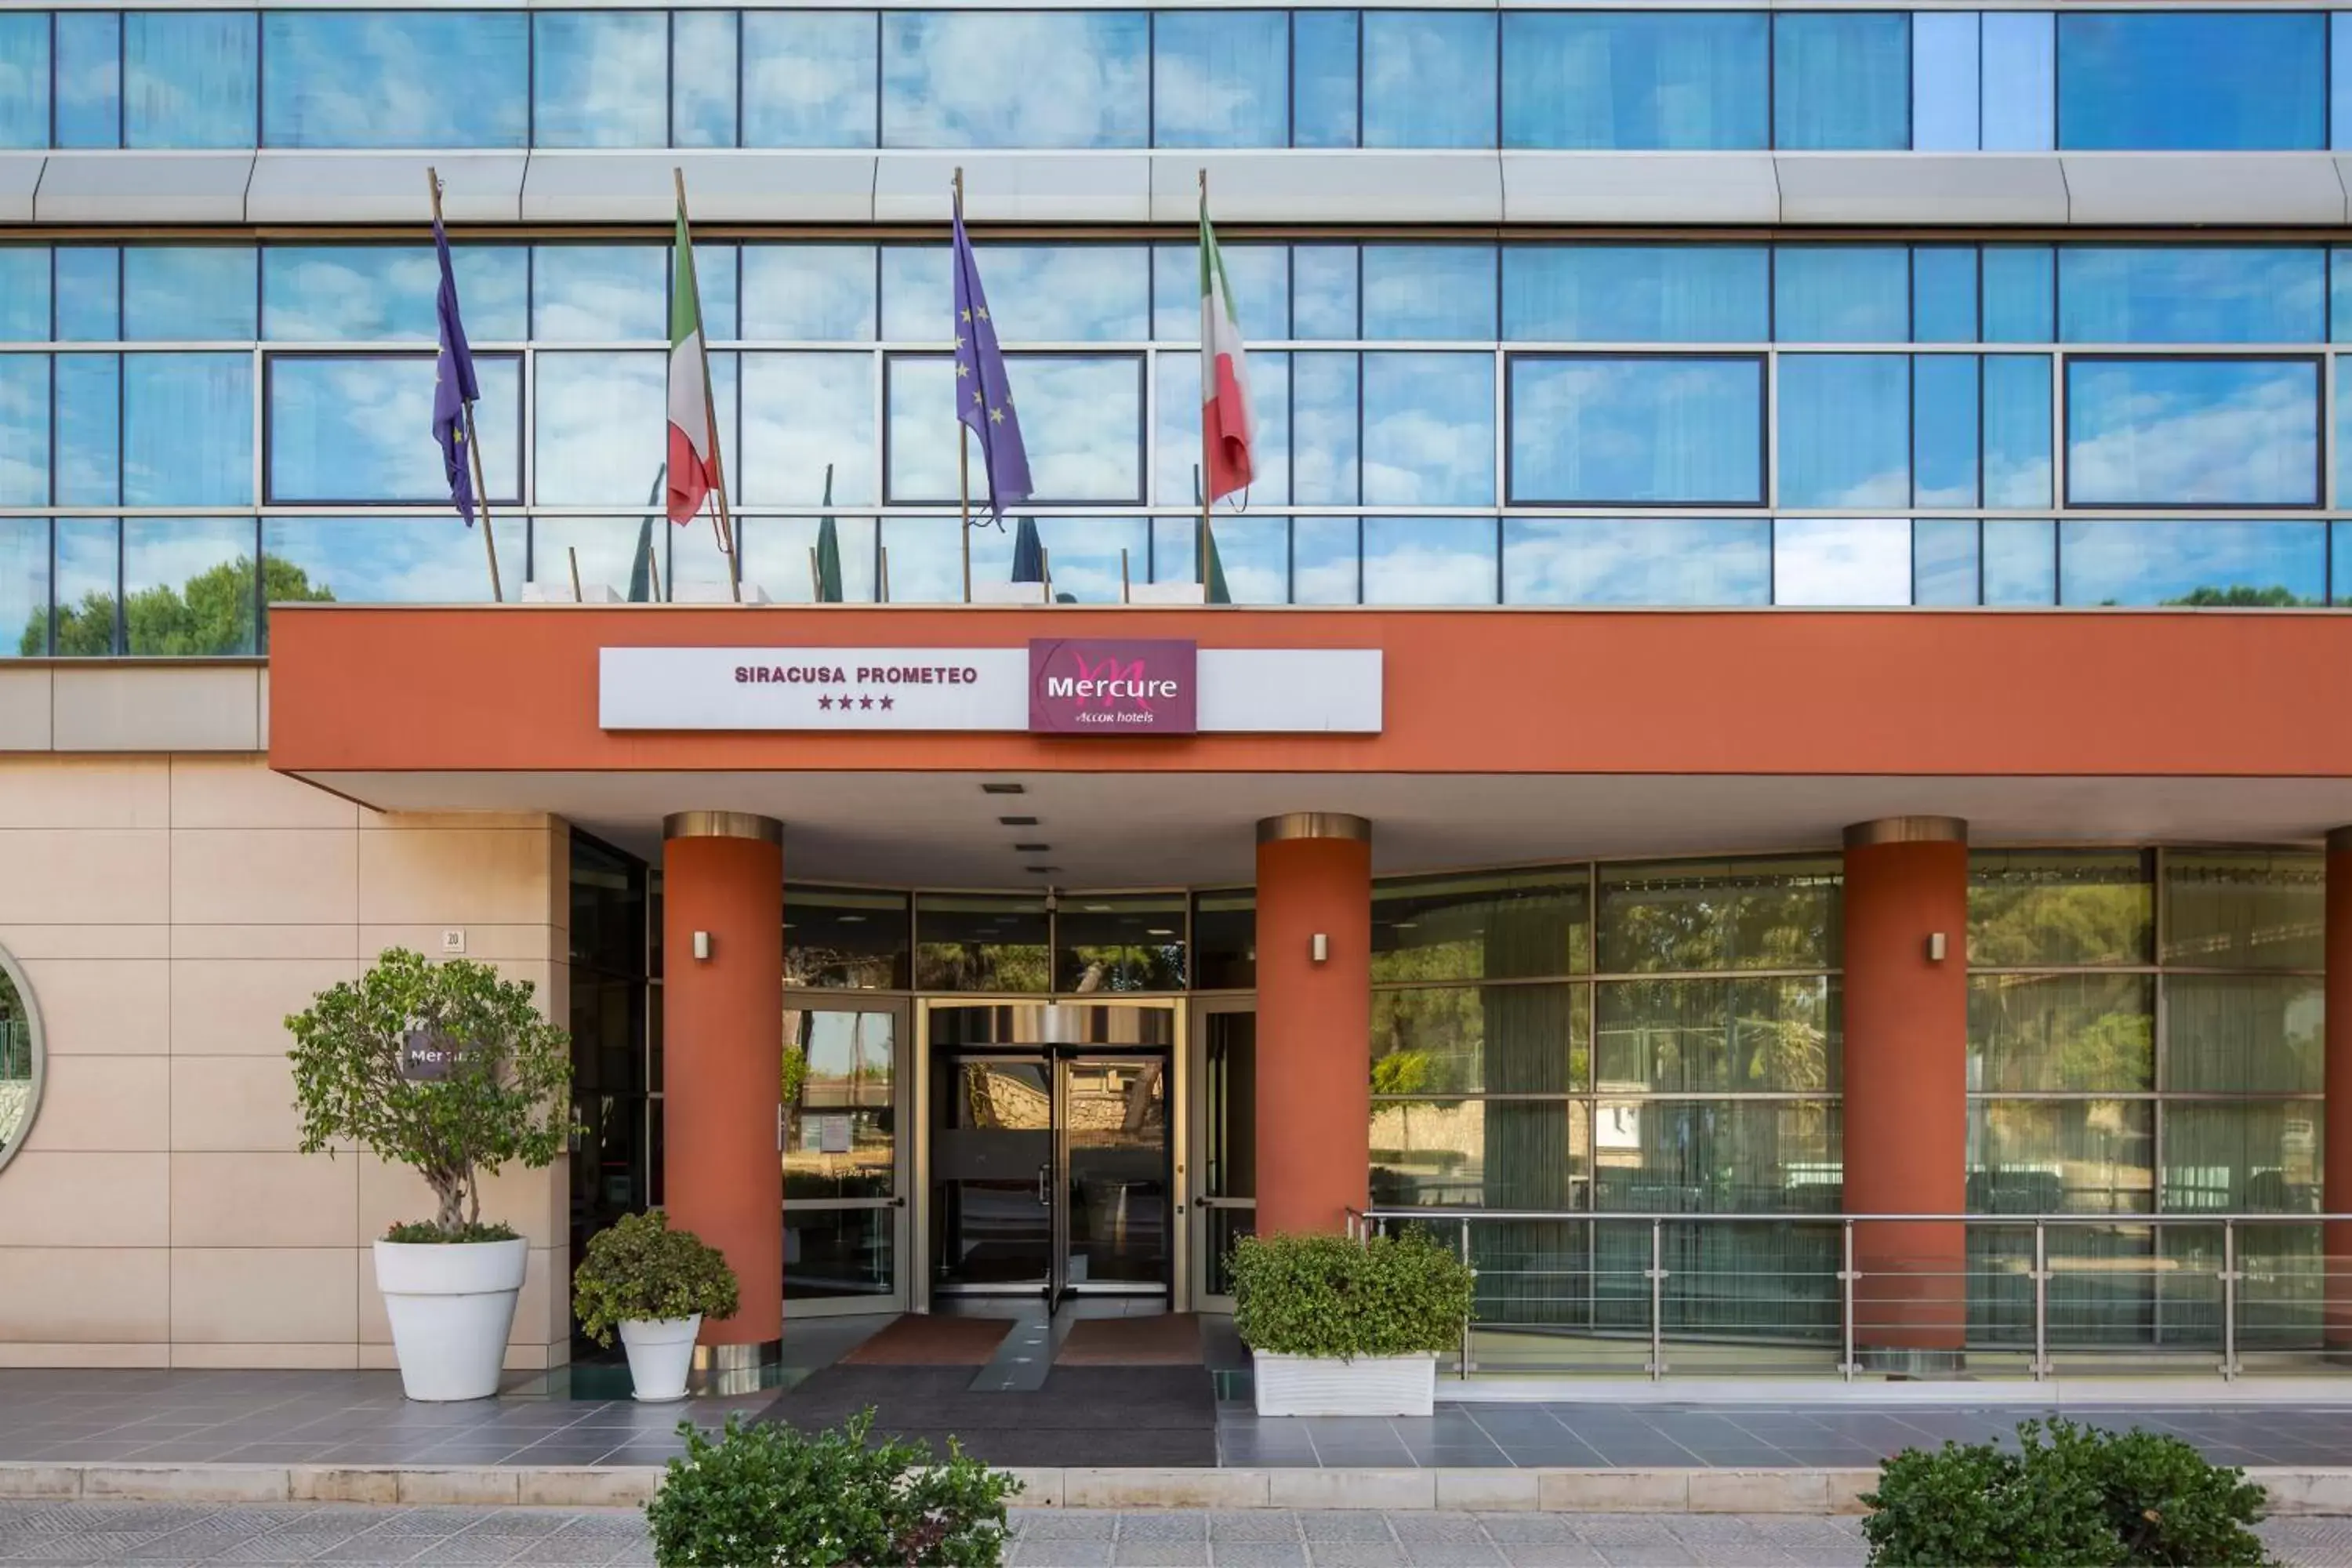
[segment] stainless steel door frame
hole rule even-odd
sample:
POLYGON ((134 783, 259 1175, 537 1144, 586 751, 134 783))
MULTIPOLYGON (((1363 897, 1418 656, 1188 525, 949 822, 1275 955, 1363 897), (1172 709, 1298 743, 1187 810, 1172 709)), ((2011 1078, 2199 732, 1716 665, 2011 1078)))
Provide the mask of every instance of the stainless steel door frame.
POLYGON ((1189 1104, 1184 1125, 1183 1151, 1195 1180, 1180 1255, 1189 1266, 1190 1290, 1172 1299, 1194 1311, 1231 1313, 1234 1304, 1231 1296, 1213 1293, 1217 1214, 1222 1210, 1255 1211, 1255 1197, 1235 1198, 1210 1192, 1213 1107, 1209 1100, 1213 1079, 1209 1060, 1210 1035, 1217 1016, 1256 1013, 1256 998, 1253 993, 1228 993, 1191 997, 1189 1026, 1185 1033, 1189 1104))
POLYGON ((1056 1047, 1055 1058, 1055 1107, 1054 1301, 1074 1295, 1102 1297, 1166 1296, 1172 1310, 1181 1300, 1179 1280, 1184 1247, 1183 1227, 1175 1205, 1181 1132, 1174 1117, 1174 1088, 1181 1055, 1180 1044, 1172 1038, 1169 1046, 1140 1047, 1056 1047), (1070 1280, 1069 1272, 1076 1197, 1070 1134, 1069 1086, 1074 1070, 1091 1066, 1156 1061, 1160 1065, 1164 1090, 1160 1177, 1164 1194, 1163 1236, 1167 1279, 1161 1283, 1090 1279, 1082 1285, 1070 1280))
MULTIPOLYGON (((997 1050, 958 1046, 932 1058, 929 1066, 974 1062, 1035 1068, 1048 1096, 1046 1159, 1034 1168, 1036 1200, 1046 1211, 1047 1235, 1044 1265, 1034 1278, 998 1281, 942 1281, 935 1277, 928 1242, 943 1222, 935 1211, 937 1177, 935 1167, 923 1191, 922 1205, 926 1221, 926 1248, 920 1267, 930 1295, 965 1297, 1053 1297, 1055 1286, 1059 1216, 1058 1183, 1059 1072, 1051 1047, 1014 1047, 997 1050)), ((937 1129, 927 1121, 919 1142, 929 1157, 937 1129)))
MULTIPOLYGON (((913 1010, 908 1000, 864 991, 824 991, 793 987, 785 992, 785 1010, 821 1013, 860 1013, 889 1016, 893 1030, 891 1107, 897 1129, 892 1163, 894 1192, 888 1196, 785 1201, 784 1214, 885 1209, 891 1210, 890 1241, 894 1250, 893 1290, 884 1295, 803 1298, 787 1297, 784 1309, 787 1319, 905 1311, 920 1268, 912 1249, 912 1192, 915 1088, 911 1080, 917 1055, 911 1024, 913 1010)), ((782 1134, 783 1118, 779 1107, 779 1136, 782 1134)))

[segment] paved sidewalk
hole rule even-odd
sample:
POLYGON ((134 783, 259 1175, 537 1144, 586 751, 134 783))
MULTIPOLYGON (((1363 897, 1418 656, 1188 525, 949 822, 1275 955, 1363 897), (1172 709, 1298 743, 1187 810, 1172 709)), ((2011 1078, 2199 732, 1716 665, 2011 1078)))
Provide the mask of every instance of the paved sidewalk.
MULTIPOLYGON (((1858 1520, 1797 1517, 1267 1510, 1231 1513, 1178 1510, 1119 1513, 1016 1510, 1010 1568, 1779 1568, 1860 1565, 1867 1556, 1858 1520)), ((512 1564, 648 1565, 653 1562, 642 1517, 631 1510, 150 1504, 0 1504, 0 1564, 184 1567, 200 1564, 341 1564, 352 1568, 512 1564)), ((2284 1563, 2313 1568, 2352 1562, 2352 1520, 2295 1519, 2263 1526, 2265 1541, 2284 1563)))

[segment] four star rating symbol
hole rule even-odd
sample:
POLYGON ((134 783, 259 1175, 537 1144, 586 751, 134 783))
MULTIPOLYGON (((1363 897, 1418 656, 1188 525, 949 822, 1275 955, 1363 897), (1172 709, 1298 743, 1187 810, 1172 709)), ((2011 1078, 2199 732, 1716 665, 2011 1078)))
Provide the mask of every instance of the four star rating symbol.
POLYGON ((854 696, 845 692, 838 695, 820 693, 817 699, 817 705, 820 710, 870 710, 878 708, 886 712, 894 709, 895 700, 892 696, 885 695, 878 698, 869 695, 854 696))

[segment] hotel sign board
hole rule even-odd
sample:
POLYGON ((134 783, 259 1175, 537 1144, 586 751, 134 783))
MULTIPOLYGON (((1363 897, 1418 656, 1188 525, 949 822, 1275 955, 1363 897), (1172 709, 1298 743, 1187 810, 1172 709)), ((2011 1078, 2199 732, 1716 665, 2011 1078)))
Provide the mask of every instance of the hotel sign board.
POLYGON ((1379 733, 1382 719, 1382 652, 1378 649, 1207 649, 1176 639, 1039 638, 1024 646, 987 647, 609 647, 599 649, 599 726, 619 731, 981 731, 1072 735, 1178 736, 1197 733, 1379 733))

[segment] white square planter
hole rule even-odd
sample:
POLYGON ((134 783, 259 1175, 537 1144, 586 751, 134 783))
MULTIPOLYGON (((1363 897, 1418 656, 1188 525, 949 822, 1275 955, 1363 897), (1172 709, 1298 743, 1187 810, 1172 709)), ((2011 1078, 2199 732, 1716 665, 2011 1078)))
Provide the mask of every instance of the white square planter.
POLYGON ((1255 1409, 1259 1415, 1429 1415, 1433 1412, 1435 1358, 1430 1352, 1387 1357, 1335 1358, 1302 1356, 1255 1351, 1253 1355, 1255 1409))

